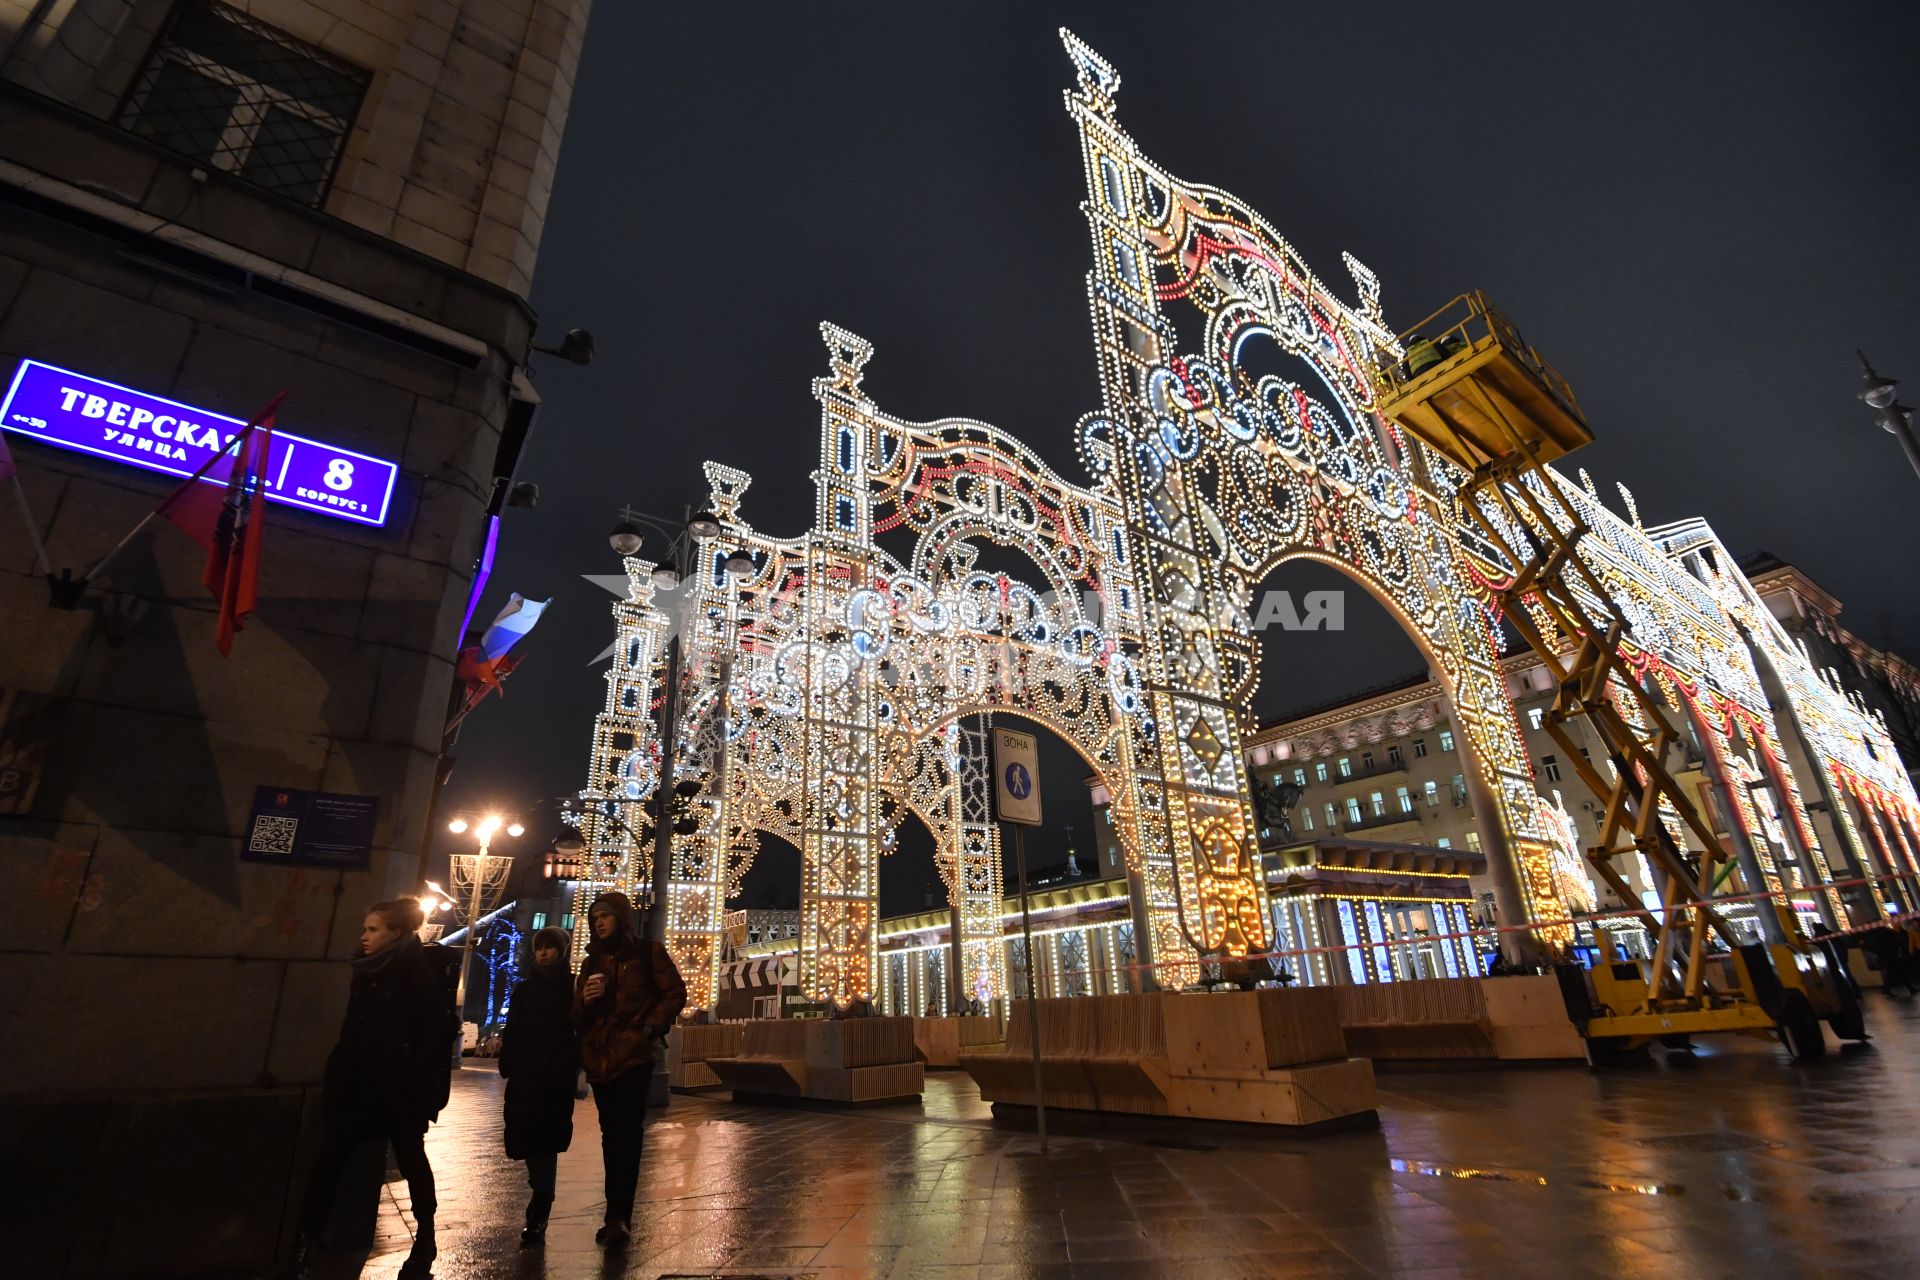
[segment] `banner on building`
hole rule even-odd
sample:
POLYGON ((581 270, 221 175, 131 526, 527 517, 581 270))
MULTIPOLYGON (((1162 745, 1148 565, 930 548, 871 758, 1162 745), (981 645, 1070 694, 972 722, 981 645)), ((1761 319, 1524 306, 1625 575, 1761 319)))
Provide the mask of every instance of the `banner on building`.
POLYGON ((244 861, 293 866, 356 870, 369 870, 378 802, 375 797, 258 786, 240 857, 244 861))

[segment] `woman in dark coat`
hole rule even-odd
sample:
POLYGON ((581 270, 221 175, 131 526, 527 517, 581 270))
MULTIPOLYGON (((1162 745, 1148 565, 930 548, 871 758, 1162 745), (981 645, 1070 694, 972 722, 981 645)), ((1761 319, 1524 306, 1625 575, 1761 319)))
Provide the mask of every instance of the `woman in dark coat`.
POLYGON ((324 1127, 320 1149, 311 1172, 292 1274, 308 1275, 350 1152, 359 1141, 379 1137, 391 1145, 398 1168, 406 1179, 418 1231, 400 1277, 427 1277, 437 1252, 433 1226, 437 1205, 433 1174, 423 1147, 424 1133, 449 1099, 453 1039, 458 1030, 445 968, 432 960, 416 935, 424 917, 417 901, 400 899, 376 903, 367 910, 361 937, 361 954, 351 961, 352 983, 341 1033, 326 1065, 322 1109, 324 1127))
POLYGON ((537 931, 532 942, 533 965, 529 976, 514 987, 498 1060, 499 1073, 505 1080, 505 1142, 507 1157, 525 1161, 532 1194, 521 1239, 523 1249, 542 1244, 555 1192, 558 1153, 570 1147, 579 1049, 571 1017, 572 975, 569 967, 570 937, 565 931, 550 926, 537 931))

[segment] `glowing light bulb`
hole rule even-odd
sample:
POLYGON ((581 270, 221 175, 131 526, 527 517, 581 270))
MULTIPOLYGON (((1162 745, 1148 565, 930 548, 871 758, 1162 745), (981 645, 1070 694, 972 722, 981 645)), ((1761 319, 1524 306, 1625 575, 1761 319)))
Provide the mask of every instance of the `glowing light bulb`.
POLYGON ((517 838, 524 834, 524 825, 516 821, 507 826, 506 831, 508 836, 517 838))
POLYGON ((448 823, 448 830, 455 834, 460 834, 465 833, 468 829, 468 822, 463 818, 456 817, 448 823))

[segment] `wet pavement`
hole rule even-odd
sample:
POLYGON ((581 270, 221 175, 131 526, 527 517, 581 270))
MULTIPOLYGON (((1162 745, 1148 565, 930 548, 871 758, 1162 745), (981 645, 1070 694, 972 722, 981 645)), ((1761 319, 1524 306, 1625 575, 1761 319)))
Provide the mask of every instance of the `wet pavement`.
MULTIPOLYGON (((1690 1062, 1670 1057, 1598 1075, 1581 1068, 1382 1072, 1380 1125, 1304 1139, 1170 1121, 1124 1121, 1057 1137, 1043 1160, 1031 1133, 993 1120, 963 1073, 930 1073, 924 1103, 847 1112, 747 1107, 721 1096, 679 1097, 650 1125, 632 1246, 606 1255, 591 1243, 601 1208, 598 1132, 590 1099, 577 1107, 573 1149, 561 1157, 559 1199, 544 1251, 517 1249, 525 1183, 500 1148, 500 1081, 487 1064, 457 1074, 453 1103, 427 1140, 440 1185, 440 1280, 708 1276, 949 1278, 1316 1277, 1744 1277, 1905 1275, 1920 1267, 1920 1002, 1868 996, 1873 1044, 1800 1068, 1765 1042, 1715 1039, 1690 1062)), ((389 1182, 378 1247, 361 1275, 392 1277, 410 1239, 404 1182, 389 1182)), ((335 1258, 330 1276, 355 1275, 351 1261, 335 1258)))

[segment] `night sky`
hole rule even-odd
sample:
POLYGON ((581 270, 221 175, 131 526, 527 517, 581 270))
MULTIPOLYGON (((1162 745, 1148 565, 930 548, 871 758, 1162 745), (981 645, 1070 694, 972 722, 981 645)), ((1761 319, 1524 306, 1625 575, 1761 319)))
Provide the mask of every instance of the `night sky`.
MULTIPOLYGON (((1920 7, 1839 5, 1318 5, 669 5, 595 6, 533 291, 547 342, 576 325, 595 332, 599 358, 586 369, 543 358, 535 370, 545 403, 522 474, 542 488, 537 509, 509 511, 483 620, 514 590, 555 603, 523 649, 524 666, 463 731, 446 805, 524 813, 530 856, 557 830, 551 799, 581 787, 593 714, 602 706, 611 596, 581 576, 619 570, 604 537, 621 503, 668 514, 705 498, 700 462, 715 458, 755 474, 742 514, 762 531, 796 534, 812 522, 819 418, 808 384, 827 370, 817 322, 832 319, 877 345, 863 385, 881 407, 909 418, 973 415, 1015 432, 1067 477, 1078 477, 1071 428, 1099 399, 1084 283, 1089 264, 1078 141, 1061 99, 1074 78, 1055 31, 1068 24, 1120 70, 1119 119, 1149 155, 1185 179, 1225 187, 1267 215, 1341 297, 1353 298, 1338 255, 1348 249, 1380 275, 1389 323, 1408 327, 1466 288, 1485 288, 1571 381, 1598 439, 1577 457, 1608 495, 1625 480, 1648 524, 1704 515, 1738 555, 1764 548, 1799 566, 1846 603, 1845 623, 1869 640, 1920 657, 1920 601, 1909 587, 1908 550, 1920 540, 1920 483, 1857 399, 1859 346, 1920 400, 1920 276, 1913 264, 1920 178, 1920 7)), ((1350 588, 1345 633, 1291 636, 1267 658, 1261 713, 1299 709, 1418 671, 1418 652, 1380 608, 1350 588)), ((1060 860, 1065 822, 1091 847, 1078 757, 1056 743, 1042 761, 1051 823, 1029 843, 1034 864, 1060 860)), ((908 838, 883 870, 883 911, 918 909, 936 879, 926 838, 908 838)), ((770 849, 748 887, 762 901, 797 894, 798 855, 770 849)), ((1294 563, 1270 581, 1295 593, 1347 584, 1334 571, 1294 563)))

